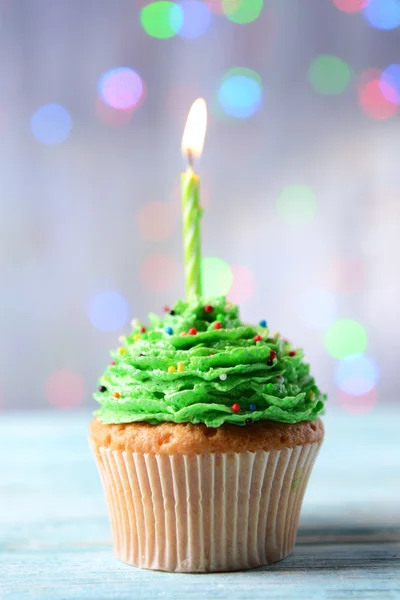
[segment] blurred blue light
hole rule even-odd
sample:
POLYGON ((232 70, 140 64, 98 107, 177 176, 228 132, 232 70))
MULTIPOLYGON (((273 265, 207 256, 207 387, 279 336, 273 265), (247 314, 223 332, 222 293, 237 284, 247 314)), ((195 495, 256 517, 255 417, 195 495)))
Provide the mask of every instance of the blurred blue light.
POLYGON ((255 79, 241 75, 234 75, 224 80, 219 88, 218 97, 219 102, 224 111, 229 115, 241 119, 245 119, 255 114, 261 105, 262 97, 262 90, 260 84, 255 79))
POLYGON ((380 86, 382 93, 386 99, 395 104, 400 104, 400 64, 392 64, 383 71, 380 78, 380 82, 383 84, 380 86))
POLYGON ((126 67, 119 67, 106 72, 98 79, 98 92, 105 103, 115 109, 120 110, 130 109, 136 106, 141 99, 144 92, 144 86, 140 75, 130 68, 126 67))
POLYGON ((211 20, 211 13, 207 5, 197 0, 184 0, 179 4, 183 12, 183 22, 181 26, 178 30, 181 37, 186 38, 195 38, 199 37, 205 33, 209 27, 211 20))
POLYGON ((88 312, 89 320, 95 328, 105 332, 110 332, 118 330, 125 325, 129 317, 129 307, 124 297, 119 292, 112 290, 105 290, 95 295, 90 301, 88 307, 88 312))
POLYGON ((388 30, 396 28, 400 25, 400 0, 369 0, 363 11, 364 16, 370 24, 372 26, 379 29, 388 30))
POLYGON ((362 395, 367 393, 374 388, 379 378, 379 370, 374 360, 365 355, 356 355, 347 358, 338 362, 336 367, 335 378, 336 383, 343 392, 353 395, 362 395))
POLYGON ((39 142, 50 145, 56 145, 66 140, 71 132, 72 126, 72 120, 67 110, 59 104, 52 103, 43 106, 34 113, 31 119, 31 130, 34 136, 39 142))
POLYGON ((298 313, 300 318, 305 324, 311 328, 320 329, 326 329, 334 322, 337 317, 337 306, 335 296, 326 289, 315 287, 310 287, 303 291, 299 296, 295 303, 295 307, 298 313))

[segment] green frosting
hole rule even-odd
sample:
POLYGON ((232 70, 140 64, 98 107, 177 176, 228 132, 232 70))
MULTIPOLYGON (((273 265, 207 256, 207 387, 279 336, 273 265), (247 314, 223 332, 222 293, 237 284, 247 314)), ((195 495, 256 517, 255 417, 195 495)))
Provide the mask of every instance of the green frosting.
POLYGON ((212 428, 227 423, 243 426, 253 421, 268 420, 291 423, 316 419, 323 410, 326 397, 317 387, 301 350, 293 350, 290 344, 277 334, 270 337, 267 327, 246 325, 240 320, 237 306, 226 302, 225 297, 206 301, 199 299, 188 303, 180 301, 161 318, 153 314, 149 315, 150 326, 144 332, 141 324, 134 320, 132 333, 121 339, 122 347, 111 353, 113 360, 99 381, 99 390, 94 396, 101 406, 95 413, 103 423, 110 424, 144 421, 154 424, 169 421, 177 423, 203 423, 212 428), (214 309, 210 312, 204 310, 208 304, 214 309), (215 327, 216 322, 221 324, 220 328, 215 327))

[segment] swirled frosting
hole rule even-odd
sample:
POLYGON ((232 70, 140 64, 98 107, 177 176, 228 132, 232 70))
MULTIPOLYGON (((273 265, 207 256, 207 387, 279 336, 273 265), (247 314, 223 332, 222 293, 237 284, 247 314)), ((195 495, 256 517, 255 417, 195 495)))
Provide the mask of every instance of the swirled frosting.
POLYGON ((94 396, 101 406, 95 414, 105 425, 143 421, 155 424, 168 421, 179 423, 190 422, 194 424, 203 423, 212 428, 227 423, 243 426, 259 420, 270 420, 290 423, 316 419, 323 409, 326 396, 320 392, 300 349, 295 349, 277 334, 270 336, 265 321, 256 326, 248 325, 240 321, 238 308, 221 297, 206 302, 200 299, 188 303, 180 301, 161 318, 153 314, 149 315, 150 326, 146 327, 134 320, 131 334, 121 338, 121 347, 111 353, 113 360, 99 381, 98 391, 94 396))

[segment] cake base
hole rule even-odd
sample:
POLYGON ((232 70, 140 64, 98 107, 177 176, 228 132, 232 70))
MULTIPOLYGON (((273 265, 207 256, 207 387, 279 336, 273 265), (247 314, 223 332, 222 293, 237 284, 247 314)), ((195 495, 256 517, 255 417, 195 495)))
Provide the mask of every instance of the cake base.
POLYGON ((283 559, 291 552, 295 542, 302 501, 309 476, 322 441, 323 429, 319 441, 270 451, 216 452, 204 452, 197 454, 174 454, 150 452, 131 452, 98 445, 92 437, 91 444, 106 495, 112 528, 115 553, 119 559, 131 565, 143 568, 173 572, 222 572, 240 570, 263 566, 283 559))

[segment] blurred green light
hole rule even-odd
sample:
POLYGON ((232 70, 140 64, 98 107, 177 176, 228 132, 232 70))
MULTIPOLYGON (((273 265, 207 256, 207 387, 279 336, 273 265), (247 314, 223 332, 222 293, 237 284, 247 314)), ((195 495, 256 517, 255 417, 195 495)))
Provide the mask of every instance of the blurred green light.
POLYGON ((285 220, 291 223, 300 224, 310 221, 314 217, 317 206, 317 202, 315 194, 309 187, 301 185, 290 185, 283 190, 278 198, 277 205, 277 209, 280 216, 285 220))
POLYGON ((263 7, 263 0, 222 0, 222 8, 225 15, 232 21, 239 24, 244 24, 249 23, 257 19, 259 16, 263 7))
POLYGON ((365 328, 359 323, 353 320, 347 319, 340 319, 330 326, 325 335, 325 345, 328 352, 336 359, 344 359, 349 356, 361 354, 366 350, 367 344, 367 336, 365 328))
POLYGON ((207 257, 202 259, 202 278, 203 296, 207 298, 208 297, 222 296, 228 293, 233 283, 233 274, 230 265, 221 259, 216 257, 207 257))
POLYGON ((142 9, 140 17, 142 26, 146 33, 154 38, 165 39, 172 37, 178 33, 183 24, 183 11, 180 6, 173 2, 163 0, 149 4, 142 9))
POLYGON ((351 70, 347 63, 338 57, 333 55, 319 55, 311 64, 308 71, 308 78, 311 85, 316 92, 326 95, 337 95, 342 93, 346 88, 350 82, 351 78, 351 70))

